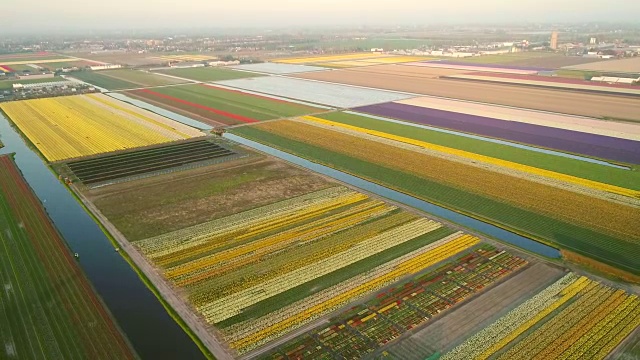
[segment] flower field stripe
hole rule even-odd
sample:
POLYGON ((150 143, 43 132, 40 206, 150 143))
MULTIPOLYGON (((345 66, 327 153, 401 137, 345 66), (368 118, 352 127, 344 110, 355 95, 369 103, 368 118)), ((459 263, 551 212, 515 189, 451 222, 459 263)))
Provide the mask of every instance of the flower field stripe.
POLYGON ((140 113, 118 105, 117 102, 110 98, 94 94, 90 94, 88 97, 107 106, 138 118, 146 122, 176 134, 179 138, 186 139, 191 137, 198 136, 199 131, 188 126, 184 126, 180 123, 172 121, 172 126, 143 115, 140 113))
POLYGON ((628 336, 633 331, 640 326, 640 307, 636 307, 625 319, 621 321, 619 325, 608 333, 606 337, 602 338, 587 354, 587 356, 593 355, 592 359, 605 359, 610 352, 614 350, 616 346, 628 336), (599 348, 599 351, 593 351, 599 348))
POLYGON ((415 251, 388 265, 386 264, 375 270, 371 274, 378 274, 378 269, 391 268, 392 270, 370 280, 359 284, 347 291, 338 288, 328 292, 329 298, 301 312, 250 335, 245 332, 239 340, 231 342, 231 346, 238 349, 242 352, 247 351, 269 340, 276 334, 280 334, 294 327, 298 327, 355 299, 378 289, 406 275, 416 273, 449 257, 461 252, 478 243, 480 239, 467 235, 457 233, 415 251))
POLYGON ((559 180, 578 185, 626 196, 640 198, 640 192, 616 186, 593 181, 568 175, 503 160, 443 146, 377 131, 358 127, 327 120, 311 116, 300 117, 312 123, 314 122, 343 128, 376 136, 422 147, 428 149, 471 159, 491 164, 559 180))
POLYGON ((493 347, 502 348, 495 345, 510 337, 519 328, 531 321, 536 322, 558 306, 560 301, 565 302, 592 282, 584 277, 578 277, 574 272, 566 275, 496 321, 475 334, 464 342, 441 357, 445 360, 480 358, 485 351, 493 347))
POLYGON ((248 258, 258 262, 264 255, 278 251, 285 251, 287 247, 296 243, 298 244, 307 243, 329 236, 337 231, 343 230, 368 220, 372 217, 383 215, 394 209, 382 205, 367 211, 360 212, 351 216, 352 219, 339 219, 328 225, 318 224, 320 227, 316 228, 316 224, 310 224, 307 231, 301 234, 296 231, 283 237, 280 233, 274 238, 278 240, 275 245, 261 247, 251 252, 242 254, 241 256, 234 256, 230 260, 223 263, 224 267, 220 269, 217 264, 213 267, 207 267, 205 272, 197 271, 175 279, 178 286, 185 286, 190 285, 214 274, 223 273, 232 269, 237 268, 236 262, 241 262, 248 258))
POLYGON ((151 238, 135 242, 136 246, 142 250, 144 254, 153 259, 181 251, 189 252, 189 248, 206 243, 215 236, 234 232, 245 227, 265 221, 270 221, 276 218, 328 200, 338 196, 348 196, 352 191, 344 187, 334 187, 279 202, 249 210, 187 228, 178 230, 151 238))
POLYGON ((516 328, 513 331, 502 334, 503 338, 497 342, 494 343, 476 359, 487 359, 496 352, 508 344, 530 328, 550 314, 572 298, 582 291, 588 286, 594 282, 585 278, 583 283, 572 285, 560 292, 562 296, 554 302, 552 303, 516 328))
POLYGON ((597 308, 590 307, 592 312, 584 311, 585 314, 580 321, 570 326, 563 324, 563 331, 555 331, 557 338, 541 352, 536 355, 535 359, 555 359, 561 354, 578 339, 582 337, 586 331, 607 315, 610 311, 618 306, 626 297, 623 290, 618 290, 605 301, 599 302, 597 308))
POLYGON ((623 303, 610 311, 604 319, 600 321, 558 357, 558 359, 585 359, 584 354, 588 351, 599 341, 614 329, 618 328, 618 324, 625 319, 636 309, 640 309, 640 302, 635 294, 627 297, 623 303))
MULTIPOLYGON (((287 236, 279 236, 278 235, 236 247, 231 249, 216 253, 211 257, 196 260, 192 262, 175 267, 166 271, 165 276, 171 278, 191 272, 196 268, 202 268, 206 266, 218 263, 222 261, 234 258, 238 256, 252 252, 264 247, 276 244, 287 238, 287 236)), ((308 212, 306 216, 302 217, 304 219, 326 211, 332 210, 348 204, 362 200, 356 193, 352 198, 329 204, 325 204, 324 206, 315 208, 308 212)), ((294 214, 287 217, 286 221, 290 223, 300 220, 301 214, 294 214)), ((276 228, 284 223, 280 221, 280 225, 274 225, 267 228, 264 227, 261 229, 266 230, 276 228)))
MULTIPOLYGON (((155 131, 142 124, 97 105, 88 97, 86 95, 27 100, 0 104, 0 107, 49 161, 55 161, 163 143, 184 138, 179 136, 166 136, 160 131, 155 131)), ((203 136, 202 132, 196 131, 192 135, 203 136)))
MULTIPOLYGON (((289 221, 285 223, 281 222, 282 226, 286 228, 290 226, 294 226, 292 229, 284 230, 279 233, 274 235, 285 239, 294 236, 313 235, 314 226, 329 226, 325 224, 331 221, 356 212, 355 216, 366 218, 370 216, 378 216, 396 209, 373 201, 369 201, 355 206, 347 212, 341 212, 328 217, 317 219, 305 225, 297 226, 298 221, 305 221, 316 216, 302 216, 298 219, 289 217, 289 221)), ((171 255, 158 259, 157 263, 163 266, 174 263, 181 260, 191 258, 210 252, 219 247, 219 244, 215 243, 216 239, 212 239, 212 244, 204 244, 195 248, 191 248, 191 251, 187 253, 182 252, 176 255, 171 255)), ((243 231, 242 229, 228 235, 235 236, 234 240, 243 239, 237 235, 242 235, 243 231)), ((322 211, 314 211, 314 215, 319 213, 321 215, 322 211)), ((171 269, 178 265, 175 265, 167 268, 171 269)), ((274 229, 266 229, 269 230, 274 230, 278 227, 274 229)))
POLYGON ((171 96, 163 94, 147 89, 138 90, 138 91, 150 94, 155 96, 184 104, 191 106, 217 114, 223 116, 246 123, 254 123, 259 121, 254 119, 253 119, 239 115, 230 113, 209 107, 171 96))
POLYGON ((567 338, 574 336, 577 332, 581 330, 585 321, 597 321, 607 313, 612 305, 617 306, 625 300, 624 291, 620 290, 613 292, 613 290, 607 287, 598 285, 595 282, 591 292, 582 296, 567 307, 562 311, 526 337, 521 339, 517 344, 501 355, 500 359, 532 359, 537 355, 539 357, 542 351, 550 348, 559 349, 562 344, 567 342, 567 338))
MULTIPOLYGON (((314 316, 317 310, 321 313, 328 311, 326 308, 318 307, 313 310, 308 310, 329 300, 340 294, 350 291, 365 283, 367 283, 386 274, 391 272, 401 264, 427 251, 431 251, 431 247, 425 246, 376 267, 366 272, 362 273, 287 306, 279 309, 259 318, 244 321, 222 329, 228 341, 234 342, 268 327, 273 326, 286 320, 290 326, 303 326, 298 322, 314 316)), ((459 238, 464 234, 461 232, 457 232, 437 241, 442 244, 459 238)), ((282 326, 277 326, 272 329, 282 329, 282 326)))
POLYGON ((385 232, 356 245, 349 250, 335 255, 319 263, 309 265, 253 287, 234 294, 197 307, 198 311, 204 315, 208 322, 218 322, 240 313, 245 308, 260 301, 313 279, 332 272, 348 265, 429 232, 439 228, 441 224, 425 219, 419 219, 410 223, 385 232))

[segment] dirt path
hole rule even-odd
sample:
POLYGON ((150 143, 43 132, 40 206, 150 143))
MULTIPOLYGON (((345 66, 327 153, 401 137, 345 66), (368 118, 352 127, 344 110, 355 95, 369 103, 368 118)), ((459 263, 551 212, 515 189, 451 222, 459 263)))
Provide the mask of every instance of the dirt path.
POLYGON ((229 353, 227 348, 214 337, 208 330, 205 324, 197 317, 189 306, 183 301, 177 297, 175 292, 156 270, 127 240, 102 214, 86 197, 73 186, 74 192, 78 195, 82 202, 88 209, 100 222, 119 244, 121 251, 125 251, 138 268, 152 282, 163 298, 183 320, 206 347, 218 360, 231 360, 235 358, 229 353))

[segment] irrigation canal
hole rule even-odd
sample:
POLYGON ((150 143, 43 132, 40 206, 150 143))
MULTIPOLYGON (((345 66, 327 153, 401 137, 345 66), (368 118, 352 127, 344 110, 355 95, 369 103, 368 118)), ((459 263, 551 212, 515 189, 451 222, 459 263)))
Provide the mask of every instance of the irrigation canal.
POLYGON ((303 167, 381 196, 426 212, 447 220, 461 225, 499 240, 549 258, 560 258, 560 252, 556 249, 484 222, 455 212, 419 199, 374 183, 360 178, 302 158, 233 134, 226 133, 222 136, 228 139, 303 167))
POLYGON ((168 314, 159 301, 120 254, 116 252, 112 244, 93 219, 84 209, 66 187, 62 184, 34 150, 29 147, 4 116, 0 113, 0 139, 5 146, 0 150, 0 154, 15 153, 15 160, 24 177, 43 204, 50 217, 67 242, 72 251, 79 253, 79 262, 92 284, 107 306, 141 358, 146 359, 205 359, 204 355, 184 331, 168 314))

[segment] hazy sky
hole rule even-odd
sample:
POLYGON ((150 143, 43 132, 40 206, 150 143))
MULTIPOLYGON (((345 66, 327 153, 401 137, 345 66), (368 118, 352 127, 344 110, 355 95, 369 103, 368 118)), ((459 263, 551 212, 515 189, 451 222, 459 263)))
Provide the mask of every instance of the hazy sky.
POLYGON ((334 25, 395 24, 406 23, 411 25, 418 24, 475 22, 560 21, 637 21, 640 8, 640 0, 421 0, 218 0, 48 0, 0 0, 2 31, 18 32, 24 29, 36 30, 141 28, 167 29, 193 27, 276 27, 308 25, 334 25))

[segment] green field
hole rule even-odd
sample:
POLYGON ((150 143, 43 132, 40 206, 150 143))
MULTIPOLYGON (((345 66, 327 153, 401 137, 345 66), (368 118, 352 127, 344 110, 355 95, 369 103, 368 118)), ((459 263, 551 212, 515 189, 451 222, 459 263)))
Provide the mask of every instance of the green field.
POLYGON ((83 81, 108 90, 119 90, 146 87, 168 85, 183 83, 183 81, 141 71, 126 69, 119 70, 93 71, 82 71, 73 73, 71 76, 83 81))
POLYGON ((62 81, 67 81, 63 78, 59 77, 54 77, 52 78, 38 79, 16 80, 6 80, 0 81, 0 90, 3 90, 12 89, 12 85, 15 83, 26 84, 38 83, 42 83, 62 81))
POLYGON ((219 81, 262 76, 263 75, 223 68, 213 67, 200 67, 196 68, 184 68, 160 70, 156 72, 165 74, 203 82, 214 81, 219 81))
POLYGON ((557 244, 564 248, 636 274, 640 274, 640 246, 601 232, 592 230, 548 216, 540 214, 483 196, 408 173, 385 167, 370 161, 366 161, 347 155, 273 134, 253 127, 241 127, 230 130, 230 132, 274 147, 377 183, 485 221, 498 224, 506 229, 527 235, 535 239, 557 244))
POLYGON ((573 159, 519 148, 445 133, 406 125, 374 119, 367 117, 344 113, 335 112, 321 115, 317 117, 341 123, 422 141, 513 162, 604 183, 640 191, 640 172, 621 169, 573 159))
POLYGON ((303 115, 317 112, 323 110, 308 106, 241 92, 216 87, 197 84, 156 88, 151 91, 133 91, 128 93, 136 97, 184 114, 213 125, 229 125, 303 115))
POLYGON ((30 56, 29 52, 22 55, 20 54, 0 54, 0 65, 11 62, 32 61, 35 63, 42 60, 49 60, 65 58, 67 57, 65 56, 55 54, 47 55, 34 55, 30 56))
POLYGON ((40 203, 23 179, 10 156, 2 156, 0 160, 0 222, 2 229, 0 236, 0 282, 3 288, 0 294, 0 359, 136 359, 133 351, 92 288, 66 244, 52 224, 40 203))

